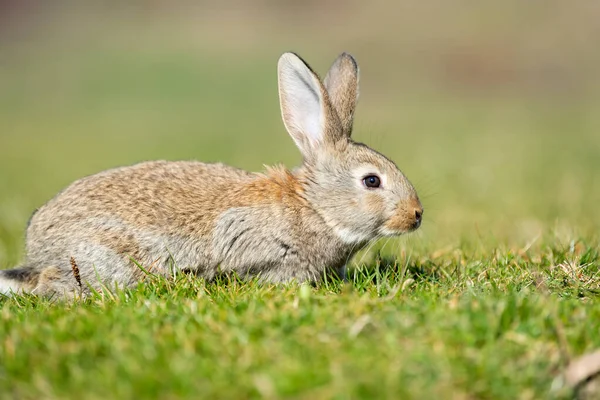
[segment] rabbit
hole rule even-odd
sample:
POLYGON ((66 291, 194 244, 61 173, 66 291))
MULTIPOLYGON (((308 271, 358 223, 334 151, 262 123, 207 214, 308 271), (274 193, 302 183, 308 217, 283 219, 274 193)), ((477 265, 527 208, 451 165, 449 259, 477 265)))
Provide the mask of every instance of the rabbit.
POLYGON ((0 292, 8 295, 19 292, 62 297, 101 288, 130 287, 143 280, 148 272, 171 278, 174 271, 185 271, 210 280, 223 273, 235 273, 244 278, 256 278, 261 282, 316 282, 329 275, 342 273, 349 258, 373 239, 411 232, 422 224, 423 208, 415 188, 391 160, 365 145, 351 140, 353 121, 358 95, 359 69, 354 57, 344 52, 337 58, 323 81, 296 53, 282 54, 278 62, 278 88, 282 118, 286 129, 303 156, 303 164, 292 171, 280 166, 267 168, 263 173, 252 173, 219 163, 209 164, 193 161, 152 161, 108 170, 75 181, 32 215, 26 231, 26 262, 16 269, 0 271, 0 292))

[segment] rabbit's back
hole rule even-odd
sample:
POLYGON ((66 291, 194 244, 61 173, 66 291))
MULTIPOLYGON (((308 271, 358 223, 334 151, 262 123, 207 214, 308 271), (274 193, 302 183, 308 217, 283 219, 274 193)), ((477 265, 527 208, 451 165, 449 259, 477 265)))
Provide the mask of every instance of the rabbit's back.
POLYGON ((199 162, 176 162, 157 161, 142 163, 127 167, 113 169, 78 180, 57 195, 32 216, 27 232, 29 245, 43 244, 47 234, 49 239, 59 234, 69 234, 63 230, 77 228, 76 236, 86 232, 90 234, 97 233, 97 224, 107 228, 116 227, 123 224, 146 229, 156 228, 166 232, 173 230, 180 234, 186 234, 190 228, 197 234, 208 233, 214 218, 226 207, 225 200, 240 187, 254 178, 255 174, 221 164, 207 164, 199 162))

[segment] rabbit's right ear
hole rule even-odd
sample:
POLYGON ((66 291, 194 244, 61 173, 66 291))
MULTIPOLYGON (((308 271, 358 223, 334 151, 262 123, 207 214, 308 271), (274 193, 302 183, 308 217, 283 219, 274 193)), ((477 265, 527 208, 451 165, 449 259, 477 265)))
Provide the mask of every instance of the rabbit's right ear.
POLYGON ((311 158, 315 151, 327 143, 334 142, 342 133, 339 120, 329 101, 327 92, 321 83, 318 77, 300 57, 293 53, 285 53, 280 58, 278 64, 278 82, 280 102, 282 117, 286 128, 305 158, 311 158))
POLYGON ((332 106, 336 111, 343 128, 344 133, 349 136, 351 135, 355 109, 359 92, 359 69, 356 61, 349 53, 342 53, 335 61, 329 70, 324 80, 324 85, 328 93, 332 106))

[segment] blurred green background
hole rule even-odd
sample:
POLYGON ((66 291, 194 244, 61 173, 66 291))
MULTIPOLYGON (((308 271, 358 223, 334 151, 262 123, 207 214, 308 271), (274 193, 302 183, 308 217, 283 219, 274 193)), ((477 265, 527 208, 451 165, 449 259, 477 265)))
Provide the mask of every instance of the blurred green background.
POLYGON ((295 165, 301 160, 280 119, 275 66, 281 52, 295 50, 322 74, 342 50, 355 55, 361 68, 361 93, 355 128, 355 138, 389 155, 416 185, 425 206, 425 223, 419 232, 388 247, 391 252, 406 250, 423 255, 460 247, 486 251, 499 247, 519 250, 547 238, 565 243, 578 238, 597 244, 600 219, 600 4, 592 1, 499 2, 449 1, 253 1, 175 2, 161 1, 113 2, 55 1, 0 1, 0 269, 16 264, 22 258, 25 223, 32 212, 73 180, 105 169, 151 159, 220 161, 251 170, 261 170, 263 164, 295 165))

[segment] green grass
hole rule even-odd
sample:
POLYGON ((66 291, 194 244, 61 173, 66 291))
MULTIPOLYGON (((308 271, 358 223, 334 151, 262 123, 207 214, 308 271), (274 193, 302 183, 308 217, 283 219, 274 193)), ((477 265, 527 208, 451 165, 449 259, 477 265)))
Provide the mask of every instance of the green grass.
POLYGON ((526 254, 497 253, 475 258, 459 253, 437 260, 400 260, 392 266, 383 262, 351 272, 348 283, 329 282, 316 286, 260 286, 253 282, 242 283, 233 278, 209 284, 183 275, 176 282, 153 279, 132 290, 101 293, 81 303, 59 304, 29 296, 4 301, 0 313, 1 392, 17 398, 117 398, 245 398, 249 397, 342 398, 568 398, 569 390, 550 391, 553 379, 571 356, 600 345, 597 323, 600 309, 594 301, 600 281, 597 250, 578 244, 572 249, 547 248, 536 263, 526 254))
MULTIPOLYGON (((572 398, 572 393, 555 380, 571 359, 600 347, 600 125, 598 79, 585 82, 585 74, 567 83, 588 88, 584 93, 538 90, 526 85, 500 90, 496 86, 460 89, 436 75, 439 60, 411 53, 408 42, 390 46, 393 29, 418 29, 417 50, 448 46, 445 41, 428 44, 437 37, 411 16, 415 24, 360 24, 362 42, 339 34, 319 46, 297 26, 274 38, 268 28, 281 24, 265 17, 264 27, 250 17, 234 27, 242 32, 250 21, 257 40, 237 43, 234 29, 230 37, 198 39, 196 21, 165 23, 142 28, 128 19, 109 33, 104 25, 51 35, 33 47, 0 47, 5 57, 0 60, 0 269, 18 265, 24 254, 24 229, 30 213, 75 179, 108 168, 149 159, 195 159, 224 162, 255 171, 267 164, 295 165, 300 159, 280 120, 275 73, 276 57, 290 45, 322 72, 338 51, 351 50, 361 64, 361 95, 354 136, 393 158, 416 186, 425 205, 424 224, 415 235, 374 244, 354 257, 348 283, 328 282, 314 286, 262 286, 233 278, 207 283, 184 275, 174 282, 151 278, 137 288, 100 293, 85 300, 65 304, 31 296, 0 299, 0 398, 398 398, 507 399, 572 398)), ((501 59, 511 65, 530 65, 535 57, 579 70, 600 71, 584 47, 551 45, 547 53, 530 55, 526 48, 538 42, 514 41, 515 56, 527 54, 523 61, 501 59)), ((449 21, 437 34, 441 37, 459 19, 450 12, 449 21)), ((540 77, 536 84, 554 85, 556 79, 540 77)), ((348 11, 347 22, 364 14, 348 11)), ((556 24, 541 24, 554 33, 556 24)))

